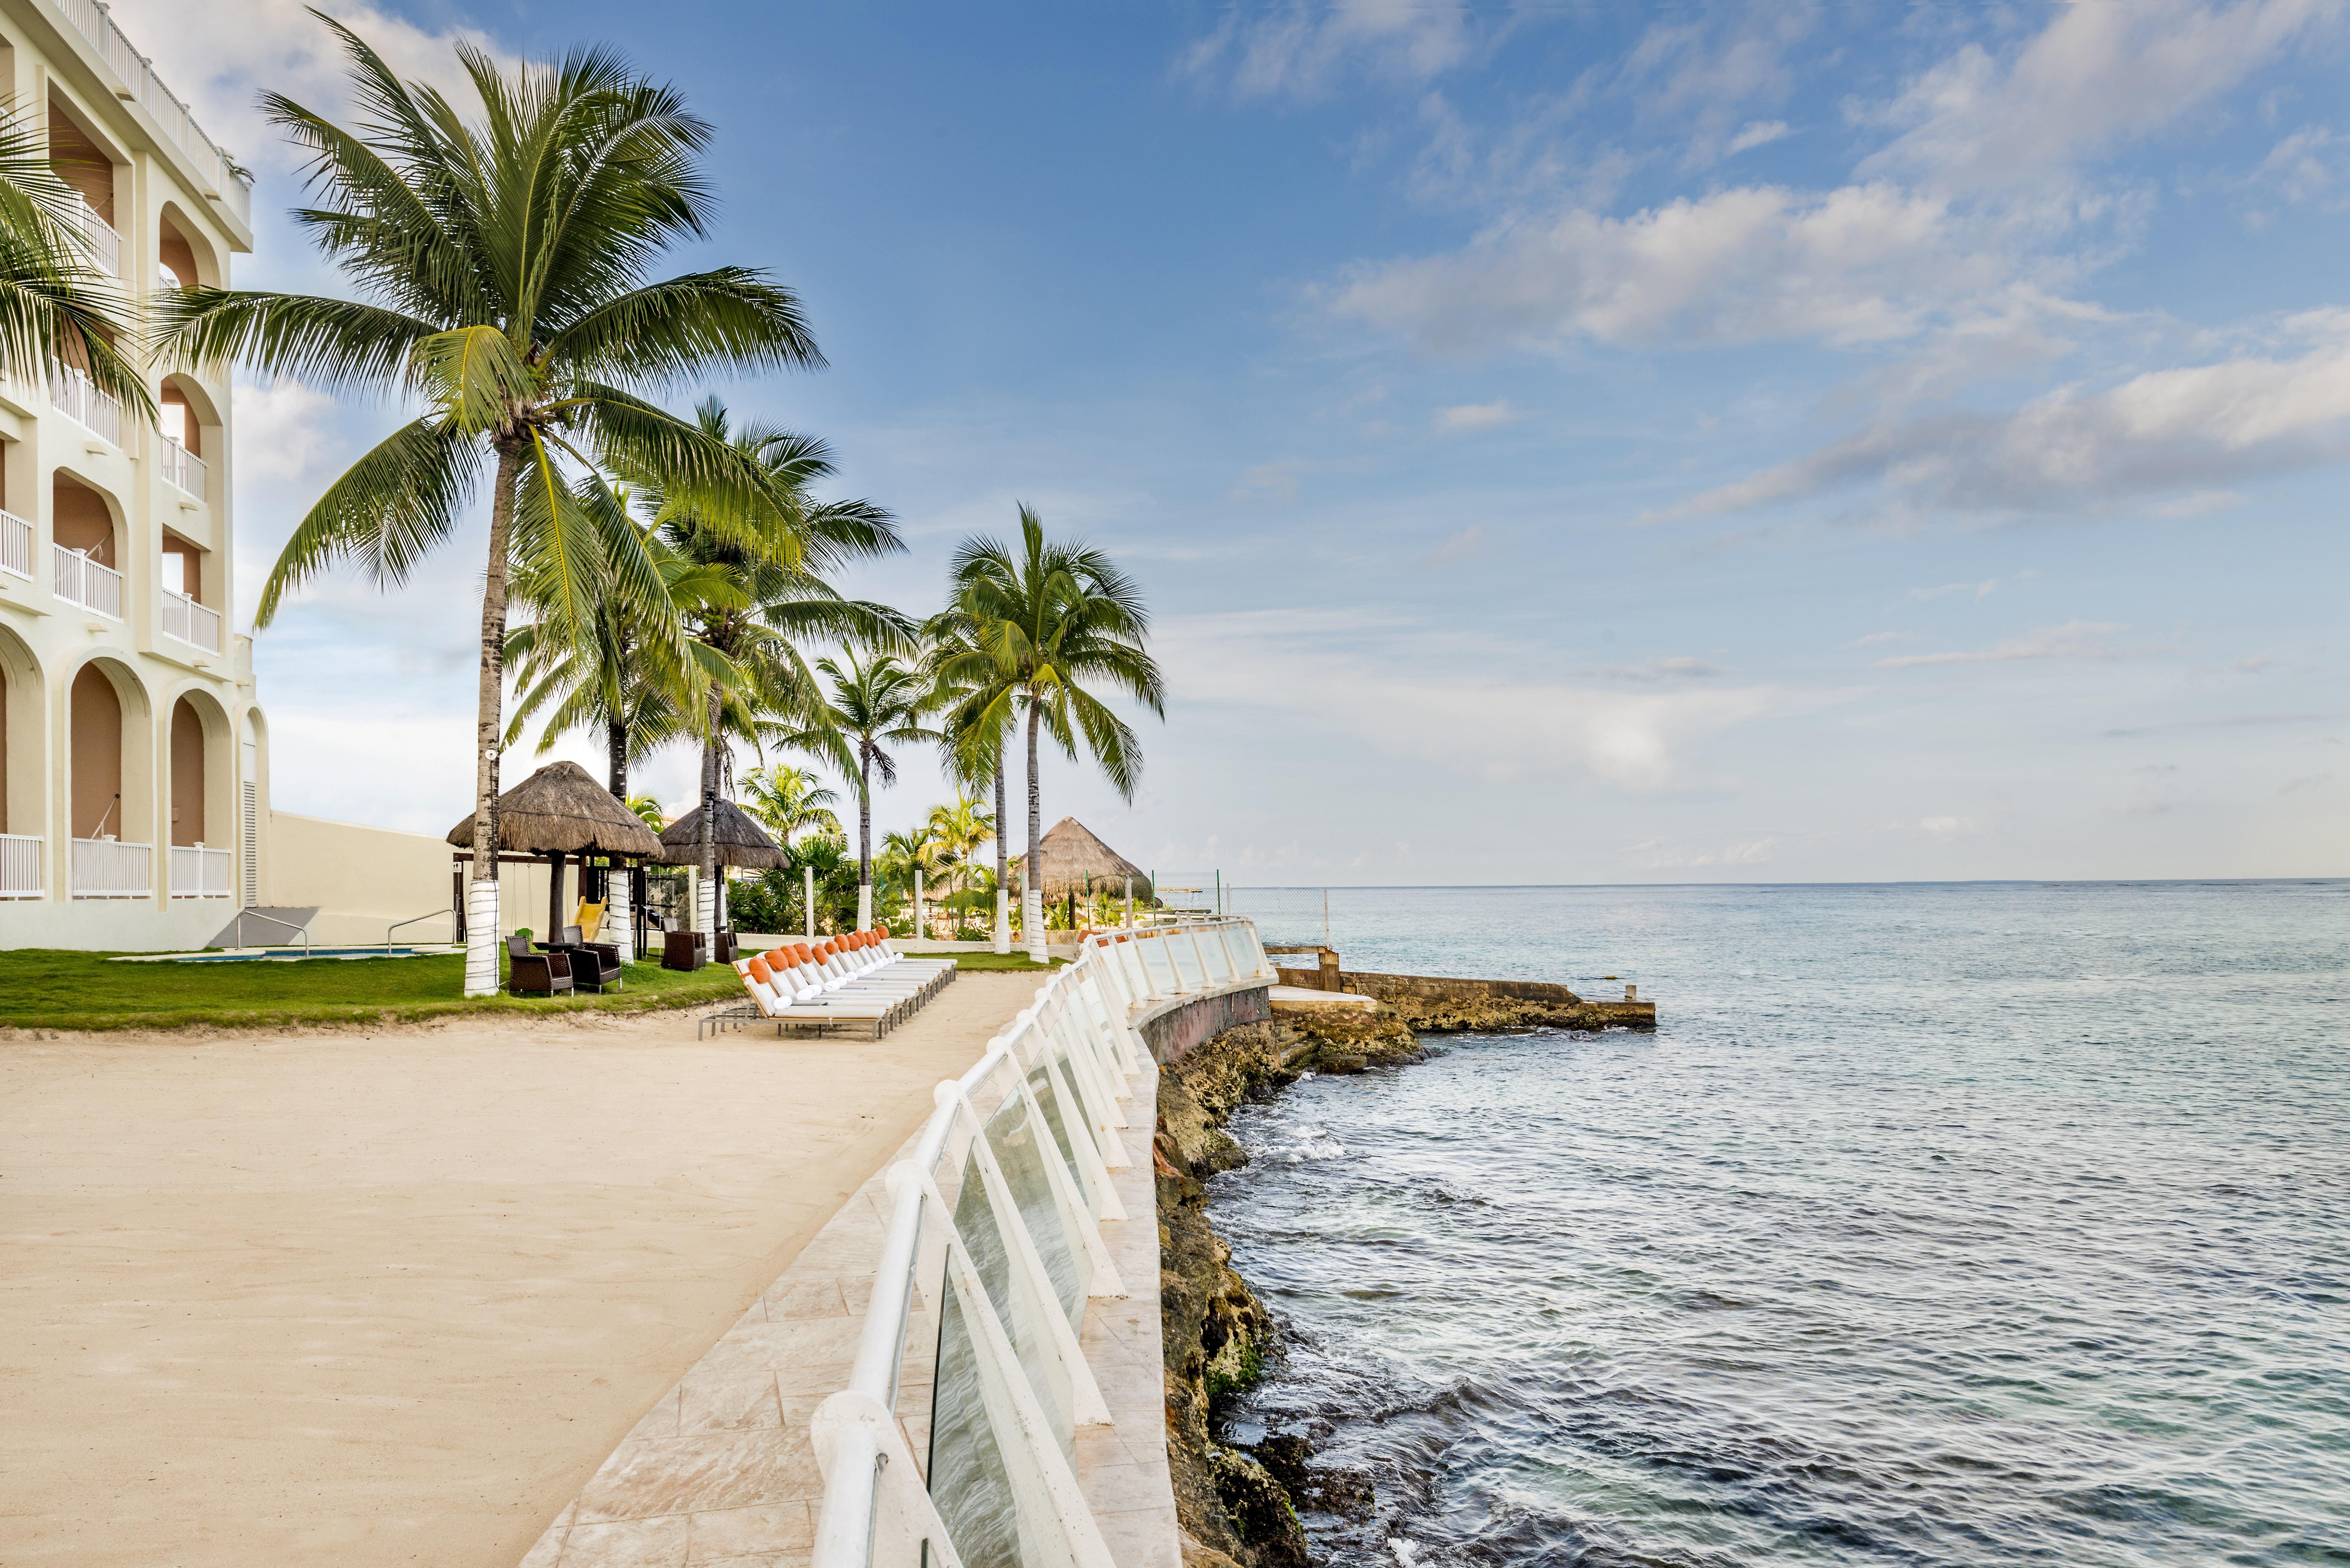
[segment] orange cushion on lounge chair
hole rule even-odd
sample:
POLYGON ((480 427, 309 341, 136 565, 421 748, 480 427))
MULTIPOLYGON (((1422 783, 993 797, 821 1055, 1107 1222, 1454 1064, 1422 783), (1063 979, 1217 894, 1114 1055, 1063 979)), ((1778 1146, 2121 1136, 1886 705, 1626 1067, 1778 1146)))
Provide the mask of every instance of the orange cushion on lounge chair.
POLYGON ((773 971, 763 958, 754 958, 749 962, 749 972, 753 979, 763 984, 773 983, 773 971))

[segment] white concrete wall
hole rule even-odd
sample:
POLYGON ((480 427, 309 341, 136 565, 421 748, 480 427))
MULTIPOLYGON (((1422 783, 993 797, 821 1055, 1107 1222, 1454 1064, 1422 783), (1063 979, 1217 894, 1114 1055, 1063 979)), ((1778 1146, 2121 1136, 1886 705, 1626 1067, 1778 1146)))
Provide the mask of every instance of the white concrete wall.
MULTIPOLYGON (((382 942, 388 926, 432 910, 448 911, 452 901, 451 847, 438 837, 272 811, 262 861, 262 904, 281 907, 318 909, 309 926, 314 943, 382 942)), ((453 936, 453 922, 445 917, 400 929, 399 940, 449 941, 453 936)), ((282 940, 283 932, 260 940, 282 940)))

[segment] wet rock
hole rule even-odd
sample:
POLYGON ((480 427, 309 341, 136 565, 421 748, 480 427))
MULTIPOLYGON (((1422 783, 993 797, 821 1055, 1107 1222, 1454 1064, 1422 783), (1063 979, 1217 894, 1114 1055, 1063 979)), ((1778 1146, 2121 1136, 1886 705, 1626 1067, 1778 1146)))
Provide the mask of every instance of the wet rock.
POLYGON ((1221 1503, 1242 1540, 1247 1544, 1263 1568, 1306 1568, 1308 1559, 1305 1532, 1285 1489, 1253 1457, 1239 1449, 1218 1448, 1211 1450, 1208 1461, 1221 1503))

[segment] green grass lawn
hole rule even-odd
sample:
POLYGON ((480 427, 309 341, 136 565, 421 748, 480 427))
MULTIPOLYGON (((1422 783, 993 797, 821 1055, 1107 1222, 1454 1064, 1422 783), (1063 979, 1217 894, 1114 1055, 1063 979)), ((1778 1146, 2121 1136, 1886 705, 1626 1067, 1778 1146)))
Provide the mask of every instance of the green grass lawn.
POLYGON ((237 1026, 339 1022, 394 1022, 483 1012, 538 1013, 577 1011, 634 1012, 699 1005, 740 995, 741 985, 729 966, 712 965, 691 974, 644 962, 629 965, 622 991, 563 998, 463 998, 463 956, 247 962, 109 962, 108 954, 49 950, 16 950, 0 954, 0 1024, 83 1030, 172 1027, 199 1024, 237 1026))
MULTIPOLYGON (((345 1022, 403 1022, 471 1013, 536 1014, 574 1011, 639 1012, 694 1006, 740 998, 742 989, 730 966, 714 964, 691 974, 644 962, 629 965, 623 991, 562 998, 462 997, 463 959, 457 955, 407 958, 234 962, 112 962, 105 953, 30 949, 0 952, 0 1026, 99 1030, 208 1025, 226 1027, 345 1022)), ((957 954, 961 970, 1047 971, 1021 954, 957 954)))

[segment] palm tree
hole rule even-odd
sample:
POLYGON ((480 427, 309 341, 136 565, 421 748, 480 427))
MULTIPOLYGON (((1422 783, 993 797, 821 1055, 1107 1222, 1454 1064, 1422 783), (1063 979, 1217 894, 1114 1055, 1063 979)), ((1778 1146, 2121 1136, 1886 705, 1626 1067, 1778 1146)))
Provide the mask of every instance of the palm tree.
POLYGON ((951 805, 933 805, 927 818, 927 830, 941 847, 940 864, 950 872, 950 889, 959 891, 974 852, 995 837, 995 818, 983 812, 978 802, 962 795, 951 805))
POLYGON ((838 659, 819 659, 815 667, 831 681, 831 694, 807 724, 781 737, 784 744, 829 757, 856 785, 859 817, 858 924, 860 929, 870 925, 872 909, 871 785, 877 772, 885 788, 897 781, 896 762, 888 746, 938 741, 938 732, 920 727, 930 703, 927 684, 892 655, 879 652, 863 663, 846 652, 838 659))
POLYGON ((666 816, 658 799, 649 794, 625 797, 624 803, 629 811, 642 821, 657 835, 666 825, 666 816))
MULTIPOLYGON (((880 850, 874 860, 876 882, 883 887, 895 886, 902 889, 912 916, 920 915, 911 897, 920 878, 930 877, 945 864, 945 848, 927 825, 902 831, 892 831, 883 835, 880 850)), ((910 925, 910 935, 922 936, 918 919, 910 925)))
POLYGON ((1010 952, 1008 836, 1000 829, 1007 818, 1004 752, 1012 729, 1012 709, 1000 696, 1010 691, 1010 676, 984 655, 978 628, 970 617, 951 606, 925 623, 922 635, 930 650, 928 667, 933 684, 933 705, 942 711, 943 760, 949 774, 966 788, 993 786, 994 811, 990 820, 996 849, 993 886, 993 946, 999 955, 1010 952))
MULTIPOLYGON (((793 637, 860 638, 887 647, 903 643, 911 634, 903 618, 884 605, 846 599, 818 575, 853 559, 902 548, 888 513, 864 500, 814 502, 808 487, 834 472, 829 452, 820 441, 754 421, 735 431, 724 404, 712 397, 697 406, 697 428, 764 473, 775 493, 789 497, 798 524, 779 552, 743 539, 738 531, 707 520, 692 495, 658 504, 661 537, 678 555, 723 579, 728 591, 706 593, 686 614, 687 629, 703 676, 703 705, 696 724, 703 744, 700 859, 703 888, 716 888, 715 808, 730 763, 729 735, 756 743, 782 727, 800 727, 823 706, 814 676, 793 637)), ((659 498, 659 477, 647 475, 647 488, 659 498)))
MULTIPOLYGON (((626 803, 629 769, 655 751, 691 732, 701 676, 678 632, 680 612, 734 591, 723 574, 687 562, 670 549, 650 528, 631 523, 666 591, 661 600, 649 606, 622 593, 603 593, 584 623, 567 624, 559 617, 532 620, 507 632, 504 658, 518 685, 517 706, 506 730, 505 744, 514 745, 532 720, 546 713, 537 753, 545 755, 563 734, 581 730, 598 734, 606 746, 609 792, 626 803)), ((536 612, 562 589, 554 565, 544 561, 516 567, 510 601, 536 612)), ((626 499, 611 490, 595 485, 580 496, 585 507, 626 499)))
POLYGON ((1115 686, 1163 719, 1165 689, 1159 670, 1142 645, 1149 621, 1138 587, 1102 553, 1080 543, 1047 545, 1039 515, 1025 504, 1020 506, 1021 543, 1017 555, 995 541, 972 536, 957 546, 950 572, 956 594, 949 614, 969 629, 972 647, 938 661, 939 684, 964 692, 957 715, 972 736, 1003 735, 1016 719, 1024 721, 1027 774, 1027 836, 1022 919, 1031 957, 1045 961, 1039 733, 1046 733, 1075 761, 1080 740, 1120 797, 1130 800, 1140 778, 1141 754, 1133 729, 1084 688, 1089 680, 1115 686))
POLYGON ((137 337, 128 299, 119 281, 100 272, 80 219, 81 199, 52 163, 46 126, 38 117, 16 107, 0 108, 0 378, 45 386, 55 366, 80 372, 142 422, 152 422, 157 408, 141 373, 116 346, 137 337))
POLYGON ((776 836, 782 847, 790 848, 793 834, 808 828, 838 836, 842 830, 836 814, 829 808, 840 799, 836 792, 820 785, 814 772, 783 763, 757 767, 746 774, 742 786, 746 810, 776 836))
POLYGON ((308 183, 322 203, 295 213, 360 299, 197 287, 166 297, 158 312, 161 346, 198 366, 241 360, 259 372, 421 403, 423 411, 352 464, 297 524, 265 585, 255 623, 265 627, 288 592, 340 559, 353 556, 379 584, 394 587, 455 529, 487 474, 491 493, 477 691, 476 795, 465 992, 484 995, 497 989, 495 849, 503 664, 509 576, 518 561, 548 571, 542 619, 581 628, 608 592, 658 605, 662 584, 621 506, 582 507, 578 493, 624 463, 759 547, 786 554, 799 517, 763 468, 637 394, 690 375, 823 364, 794 293, 754 268, 718 267, 648 283, 649 271, 671 244, 706 238, 712 201, 699 162, 712 133, 672 88, 640 77, 612 51, 584 47, 504 78, 486 53, 462 44, 456 52, 482 108, 471 121, 434 88, 404 83, 355 32, 322 16, 347 51, 360 130, 347 130, 280 94, 264 94, 264 113, 308 155, 308 183))

